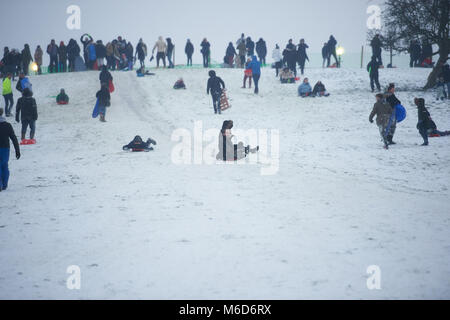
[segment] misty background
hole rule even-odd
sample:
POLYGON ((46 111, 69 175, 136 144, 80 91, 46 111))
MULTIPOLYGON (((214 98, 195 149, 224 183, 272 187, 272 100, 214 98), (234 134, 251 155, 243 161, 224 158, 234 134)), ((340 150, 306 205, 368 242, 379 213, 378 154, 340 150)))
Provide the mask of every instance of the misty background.
MULTIPOLYGON (((348 58, 353 55, 357 62, 363 45, 366 45, 366 53, 370 51, 367 42, 367 29, 366 22, 369 16, 366 12, 369 5, 382 3, 382 1, 348 0, 305 1, 301 0, 255 1, 236 1, 197 0, 193 1, 177 0, 162 2, 138 0, 121 1, 89 0, 70 0, 10 1, 5 8, 5 0, 1 0, 3 12, 0 22, 0 46, 21 49, 26 42, 31 46, 32 55, 38 43, 44 51, 52 38, 58 43, 63 40, 67 46, 69 38, 74 38, 79 42, 81 34, 88 33, 96 40, 102 39, 105 44, 121 35, 135 47, 141 36, 150 52, 158 36, 171 37, 176 47, 176 64, 185 63, 184 47, 187 39, 191 39, 195 47, 194 63, 201 63, 200 43, 205 36, 210 41, 212 60, 222 62, 229 41, 235 43, 242 33, 256 41, 261 37, 266 41, 268 49, 268 61, 272 62, 271 53, 276 43, 283 49, 291 37, 297 45, 300 38, 304 38, 310 47, 308 51, 315 65, 321 65, 321 50, 324 43, 332 33, 340 45, 344 47, 348 58), (69 5, 78 5, 81 10, 81 30, 69 30, 65 24, 69 16, 66 12, 69 5)), ((48 56, 44 53, 44 65, 48 64, 48 56)))

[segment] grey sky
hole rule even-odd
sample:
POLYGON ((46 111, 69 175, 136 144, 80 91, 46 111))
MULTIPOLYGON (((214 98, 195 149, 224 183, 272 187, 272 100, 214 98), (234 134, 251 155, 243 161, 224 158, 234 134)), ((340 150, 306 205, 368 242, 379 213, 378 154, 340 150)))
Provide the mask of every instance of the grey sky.
POLYGON ((333 33, 339 44, 345 47, 347 52, 359 52, 362 45, 366 44, 366 21, 368 17, 366 11, 369 4, 381 1, 351 0, 323 0, 319 1, 289 0, 258 1, 174 0, 161 2, 140 0, 117 1, 93 0, 23 0, 8 2, 8 15, 4 10, 0 22, 0 48, 5 46, 22 49, 24 43, 29 43, 33 52, 38 43, 45 49, 50 39, 54 38, 58 43, 63 40, 67 43, 70 38, 80 39, 81 34, 87 32, 97 39, 101 39, 106 42, 120 35, 135 44, 141 36, 150 48, 159 35, 172 38, 177 46, 177 62, 184 61, 184 47, 187 37, 192 40, 196 48, 195 61, 200 61, 199 44, 204 36, 211 42, 213 59, 221 61, 229 41, 235 42, 242 32, 256 40, 262 37, 266 40, 270 54, 276 42, 285 47, 288 38, 293 38, 296 44, 300 38, 305 38, 310 47, 310 52, 320 52, 324 42, 333 33), (81 30, 68 30, 66 26, 67 15, 66 10, 72 3, 81 7, 81 30))

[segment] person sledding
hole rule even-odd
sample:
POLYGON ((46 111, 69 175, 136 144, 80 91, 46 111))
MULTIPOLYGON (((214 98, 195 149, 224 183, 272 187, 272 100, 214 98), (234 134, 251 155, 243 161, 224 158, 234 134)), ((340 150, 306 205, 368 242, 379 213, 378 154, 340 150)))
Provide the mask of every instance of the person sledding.
POLYGON ((211 93, 213 102, 214 112, 216 114, 221 114, 220 100, 222 95, 222 93, 225 88, 225 84, 223 80, 219 77, 216 76, 216 72, 212 70, 210 71, 209 72, 209 77, 207 85, 207 94, 211 93))
POLYGON ((304 98, 306 97, 310 97, 312 94, 312 89, 310 84, 309 83, 309 79, 307 78, 305 78, 303 82, 298 88, 298 94, 299 96, 304 98))
POLYGON ((296 82, 296 79, 294 73, 287 67, 285 67, 279 74, 280 78, 280 82, 283 84, 294 83, 296 82))
POLYGON ((153 145, 157 145, 156 141, 150 138, 145 142, 143 140, 140 136, 136 136, 130 143, 122 147, 124 151, 141 152, 146 152, 155 150, 150 146, 153 145))
POLYGON ((16 122, 22 123, 21 138, 21 145, 30 144, 36 144, 35 135, 35 124, 38 118, 38 115, 36 101, 32 96, 33 95, 30 89, 26 88, 23 92, 23 97, 19 98, 16 107, 16 122), (30 127, 30 139, 28 140, 25 139, 28 127, 30 127))
POLYGON ((372 123, 374 122, 373 118, 376 116, 376 123, 379 129, 380 135, 384 143, 384 148, 389 150, 389 143, 387 139, 386 131, 391 117, 394 112, 392 108, 384 99, 383 94, 376 94, 376 102, 371 113, 369 117, 369 122, 372 123))
POLYGON ((425 100, 422 98, 414 98, 414 102, 418 109, 418 119, 417 128, 424 141, 422 146, 428 146, 429 142, 428 137, 437 137, 446 136, 450 135, 450 131, 441 132, 437 130, 437 126, 432 119, 430 114, 425 105, 425 100))
POLYGON ((177 89, 175 90, 182 89, 186 89, 186 86, 183 79, 181 78, 178 80, 177 80, 173 87, 173 89, 177 89))
POLYGON ((232 140, 234 136, 232 135, 231 130, 233 127, 233 121, 229 120, 223 121, 223 125, 219 135, 219 142, 218 144, 219 152, 216 157, 216 159, 224 162, 231 161, 237 161, 245 158, 251 153, 255 153, 259 151, 259 146, 255 148, 251 148, 250 146, 244 146, 243 142, 239 142, 238 144, 234 144, 232 140))
POLYGON ((320 81, 318 81, 315 85, 312 92, 312 96, 315 97, 327 97, 331 95, 327 92, 327 91, 324 84, 320 81))
POLYGON ((56 101, 58 105, 67 105, 69 102, 69 98, 64 89, 61 89, 59 94, 57 95, 56 100, 56 101))
POLYGON ((144 65, 143 67, 137 69, 136 72, 137 76, 139 77, 143 77, 151 75, 155 75, 155 73, 151 73, 150 71, 146 70, 145 69, 144 65))

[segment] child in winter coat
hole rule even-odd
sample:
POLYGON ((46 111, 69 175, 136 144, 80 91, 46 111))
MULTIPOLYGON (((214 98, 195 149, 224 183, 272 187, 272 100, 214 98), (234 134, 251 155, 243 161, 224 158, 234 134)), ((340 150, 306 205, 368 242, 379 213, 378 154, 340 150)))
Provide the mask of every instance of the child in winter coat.
POLYGON ((173 88, 176 89, 186 89, 185 83, 184 82, 182 78, 181 78, 175 83, 173 88))
POLYGON ((309 79, 307 78, 305 78, 303 82, 298 88, 298 95, 301 97, 307 97, 311 96, 312 92, 312 89, 310 84, 309 83, 309 79))
POLYGON ((325 86, 324 85, 321 81, 318 81, 315 85, 312 94, 312 96, 317 97, 315 96, 322 97, 327 97, 330 95, 326 90, 325 86))
POLYGON ((106 108, 110 106, 111 105, 110 100, 111 98, 108 86, 106 83, 102 83, 101 89, 96 93, 96 98, 98 99, 99 107, 100 121, 102 122, 106 122, 105 118, 106 112, 106 108))
POLYGON ((294 74, 289 68, 285 67, 280 74, 280 82, 283 84, 291 83, 295 83, 295 78, 294 74))
POLYGON ((252 70, 253 69, 249 68, 249 63, 250 65, 251 60, 252 59, 248 58, 246 63, 245 64, 244 77, 243 82, 243 86, 242 88, 246 89, 246 84, 248 78, 249 80, 249 87, 251 90, 252 82, 252 70))
POLYGON ((128 145, 123 146, 123 150, 126 151, 131 150, 134 152, 150 151, 155 150, 151 147, 152 143, 153 145, 157 145, 156 141, 150 138, 145 142, 144 142, 140 136, 136 136, 128 145))
POLYGON ((374 122, 373 118, 377 115, 376 122, 379 129, 380 135, 384 143, 385 150, 388 149, 389 144, 387 138, 387 127, 389 123, 390 118, 393 112, 394 112, 392 108, 388 103, 384 101, 384 98, 382 94, 376 94, 376 102, 369 117, 370 124, 374 122))
POLYGON ((69 102, 69 98, 67 94, 66 94, 64 89, 61 89, 59 94, 57 95, 56 100, 57 104, 60 105, 67 105, 69 102))

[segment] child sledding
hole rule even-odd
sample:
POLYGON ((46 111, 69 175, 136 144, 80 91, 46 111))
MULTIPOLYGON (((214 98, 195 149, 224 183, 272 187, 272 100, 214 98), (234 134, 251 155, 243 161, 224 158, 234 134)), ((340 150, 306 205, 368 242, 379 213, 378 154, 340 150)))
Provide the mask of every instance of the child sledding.
POLYGON ((224 162, 231 161, 236 161, 241 160, 247 157, 251 153, 255 153, 259 151, 259 145, 255 148, 251 148, 251 146, 244 146, 243 142, 239 142, 238 144, 234 144, 232 140, 233 136, 231 130, 233 127, 233 121, 229 120, 224 121, 222 128, 219 135, 219 141, 218 145, 219 149, 219 153, 217 154, 216 159, 224 162))
POLYGON ((156 141, 150 138, 145 142, 143 140, 140 136, 136 136, 130 143, 126 145, 121 148, 125 151, 138 152, 147 152, 152 151, 155 149, 150 145, 157 145, 156 141))
POLYGON ((173 89, 179 90, 180 89, 186 89, 186 86, 182 78, 178 79, 180 80, 177 80, 173 87, 173 89))
POLYGON ((69 102, 69 98, 67 94, 66 94, 64 89, 61 89, 59 94, 57 95, 56 100, 57 104, 60 105, 67 105, 69 102))

